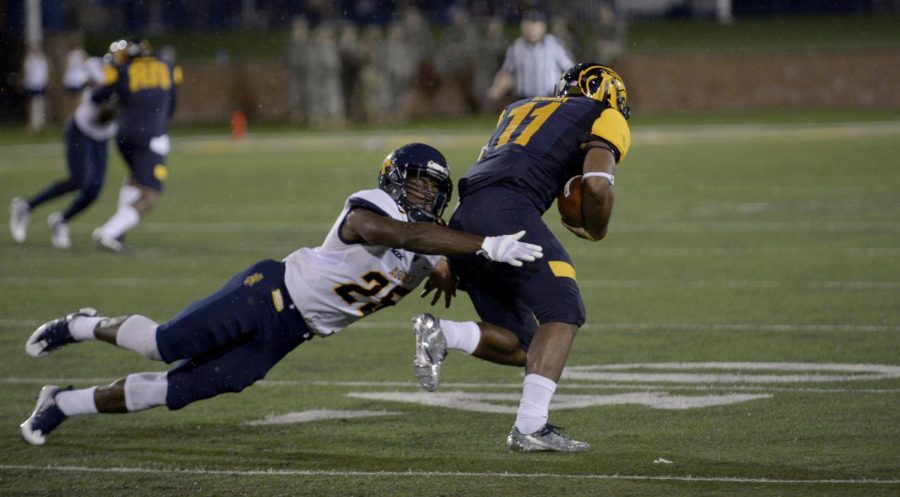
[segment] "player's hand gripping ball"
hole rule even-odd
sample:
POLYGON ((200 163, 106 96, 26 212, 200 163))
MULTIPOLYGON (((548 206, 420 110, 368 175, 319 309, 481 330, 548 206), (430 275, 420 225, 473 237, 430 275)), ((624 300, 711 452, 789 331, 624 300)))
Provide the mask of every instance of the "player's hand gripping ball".
POLYGON ((569 179, 560 193, 557 200, 557 205, 562 221, 572 227, 584 227, 585 223, 582 208, 582 178, 580 174, 569 179))

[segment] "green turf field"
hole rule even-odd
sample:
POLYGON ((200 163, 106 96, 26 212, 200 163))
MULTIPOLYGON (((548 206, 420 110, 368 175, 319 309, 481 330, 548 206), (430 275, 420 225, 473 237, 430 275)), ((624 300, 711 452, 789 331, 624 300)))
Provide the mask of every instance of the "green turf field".
MULTIPOLYGON (((127 238, 137 249, 125 257, 94 251, 89 232, 112 213, 124 168, 114 151, 106 190, 97 205, 72 225, 73 249, 65 253, 52 249, 44 221, 62 202, 36 211, 26 244, 12 244, 4 211, 0 239, 0 495, 322 495, 509 496, 566 495, 891 496, 900 492, 900 161, 900 120, 814 123, 805 118, 769 125, 633 124, 634 147, 617 174, 617 205, 608 239, 593 245, 558 230, 575 260, 590 319, 577 340, 550 419, 594 447, 584 455, 508 454, 503 441, 513 421, 523 372, 450 353, 438 392, 422 393, 412 376, 410 316, 427 309, 427 302, 413 296, 329 339, 316 339, 293 352, 259 384, 238 395, 227 395, 171 413, 162 408, 133 415, 81 417, 67 421, 39 448, 21 442, 17 425, 30 414, 37 391, 46 383, 87 387, 135 372, 161 370, 160 365, 101 343, 80 344, 38 360, 24 355, 24 340, 39 323, 90 304, 111 315, 139 312, 163 321, 257 259, 281 258, 297 247, 320 243, 350 192, 375 186, 376 169, 389 149, 411 140, 426 141, 446 152, 457 178, 476 155, 489 130, 479 127, 444 131, 428 127, 391 132, 269 132, 234 144, 224 136, 174 137, 170 180, 158 210, 127 238), (265 425, 257 422, 292 413, 295 422, 265 425), (331 419, 306 421, 327 410, 331 419)), ((62 171, 61 145, 25 139, 0 144, 0 202, 37 190, 62 171)), ((474 314, 463 294, 444 317, 471 319, 474 314)), ((557 227, 553 210, 546 219, 557 227)))

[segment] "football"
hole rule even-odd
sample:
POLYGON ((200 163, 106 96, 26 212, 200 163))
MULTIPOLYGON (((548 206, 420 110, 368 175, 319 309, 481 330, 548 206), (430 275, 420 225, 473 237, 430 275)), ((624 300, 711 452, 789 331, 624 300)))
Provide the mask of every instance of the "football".
POLYGON ((571 226, 576 227, 584 227, 584 217, 582 211, 582 186, 581 175, 577 175, 569 179, 560 193, 557 200, 557 205, 562 221, 571 226))

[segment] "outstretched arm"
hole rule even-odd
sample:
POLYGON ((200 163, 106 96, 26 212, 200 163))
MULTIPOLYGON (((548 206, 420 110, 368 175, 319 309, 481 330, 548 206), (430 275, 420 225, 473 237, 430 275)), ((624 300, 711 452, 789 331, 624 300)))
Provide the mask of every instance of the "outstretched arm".
POLYGON ((543 256, 540 246, 517 241, 524 235, 524 231, 515 234, 492 237, 484 237, 462 232, 434 224, 398 221, 364 208, 354 208, 348 214, 340 235, 346 240, 362 241, 375 245, 406 249, 421 254, 447 255, 473 253, 479 253, 493 261, 508 263, 514 266, 521 266, 523 261, 532 261, 543 256))

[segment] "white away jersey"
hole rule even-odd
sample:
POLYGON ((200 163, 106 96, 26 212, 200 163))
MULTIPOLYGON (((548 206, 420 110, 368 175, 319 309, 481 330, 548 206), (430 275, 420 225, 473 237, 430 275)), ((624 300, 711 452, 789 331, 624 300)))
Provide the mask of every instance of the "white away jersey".
POLYGON ((117 125, 115 121, 99 122, 100 106, 91 100, 93 88, 106 85, 108 68, 101 59, 94 57, 87 60, 84 68, 86 73, 88 84, 82 92, 81 100, 74 114, 74 120, 80 131, 96 141, 105 141, 113 137, 117 131, 117 125))
POLYGON ((403 222, 409 222, 407 216, 387 193, 379 189, 356 192, 348 198, 342 211, 320 247, 299 249, 285 258, 286 269, 285 283, 291 297, 310 329, 321 335, 329 335, 340 331, 362 317, 397 302, 417 287, 430 272, 441 256, 421 255, 405 250, 359 243, 346 243, 338 234, 351 207, 361 206, 403 222))

